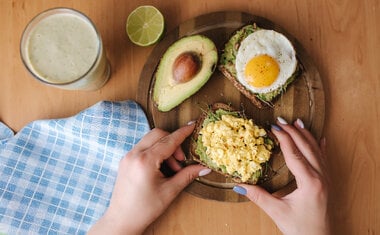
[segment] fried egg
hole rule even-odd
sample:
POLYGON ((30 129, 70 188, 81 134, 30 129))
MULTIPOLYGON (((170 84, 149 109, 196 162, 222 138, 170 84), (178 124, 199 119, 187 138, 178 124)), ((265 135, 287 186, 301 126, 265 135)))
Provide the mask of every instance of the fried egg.
POLYGON ((238 81, 247 89, 254 93, 268 93, 281 88, 292 75, 295 71, 297 66, 296 53, 292 43, 282 34, 272 30, 260 29, 249 35, 242 41, 237 53, 235 64, 238 81))

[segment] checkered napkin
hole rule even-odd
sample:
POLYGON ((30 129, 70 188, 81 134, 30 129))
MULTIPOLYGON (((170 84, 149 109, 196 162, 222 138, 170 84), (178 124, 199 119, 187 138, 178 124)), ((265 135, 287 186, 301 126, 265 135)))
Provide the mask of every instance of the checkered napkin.
POLYGON ((15 135, 4 125, 0 124, 0 234, 85 234, 93 223, 101 217, 108 205, 117 172, 119 160, 149 131, 149 126, 146 116, 138 104, 133 101, 113 102, 102 101, 74 116, 66 119, 46 120, 34 121, 23 128, 20 132, 15 135))

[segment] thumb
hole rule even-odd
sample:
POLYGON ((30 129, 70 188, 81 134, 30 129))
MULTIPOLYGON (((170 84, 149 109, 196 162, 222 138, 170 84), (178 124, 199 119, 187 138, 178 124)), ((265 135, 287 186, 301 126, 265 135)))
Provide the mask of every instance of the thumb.
POLYGON ((195 178, 209 174, 211 171, 211 169, 209 169, 203 166, 199 165, 191 165, 184 168, 179 171, 170 179, 168 183, 175 187, 172 187, 175 192, 173 192, 177 194, 181 191, 187 186, 194 181, 195 178))
POLYGON ((243 184, 236 186, 232 189, 238 193, 246 196, 249 200, 253 202, 258 206, 271 217, 277 211, 278 211, 280 204, 282 203, 281 200, 275 197, 268 192, 264 189, 259 186, 255 185, 248 185, 243 184))

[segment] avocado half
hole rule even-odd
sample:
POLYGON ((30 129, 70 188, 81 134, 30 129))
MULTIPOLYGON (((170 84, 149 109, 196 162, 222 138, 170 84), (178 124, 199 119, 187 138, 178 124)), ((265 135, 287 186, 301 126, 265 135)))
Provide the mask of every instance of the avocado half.
MULTIPOLYGON (((181 103, 195 93, 208 81, 215 69, 218 59, 218 53, 215 44, 208 37, 201 35, 192 35, 183 37, 170 46, 163 55, 158 66, 154 76, 153 95, 153 100, 159 111, 165 112, 169 111, 181 103), (175 75, 175 67, 178 67, 178 58, 184 55, 191 55, 194 61, 197 65, 196 71, 192 74, 190 78, 183 79, 187 81, 179 81, 175 75)), ((183 67, 187 65, 182 63, 183 67)))

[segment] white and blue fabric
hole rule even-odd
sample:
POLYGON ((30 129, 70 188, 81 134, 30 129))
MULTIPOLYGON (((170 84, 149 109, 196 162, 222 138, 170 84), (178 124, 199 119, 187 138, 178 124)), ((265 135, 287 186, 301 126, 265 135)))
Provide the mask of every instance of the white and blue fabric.
POLYGON ((134 101, 111 102, 102 101, 72 117, 61 119, 33 121, 15 135, 8 127, 0 122, 0 234, 85 234, 94 222, 100 218, 108 206, 117 172, 119 160, 149 131, 149 123, 141 107, 134 101))

